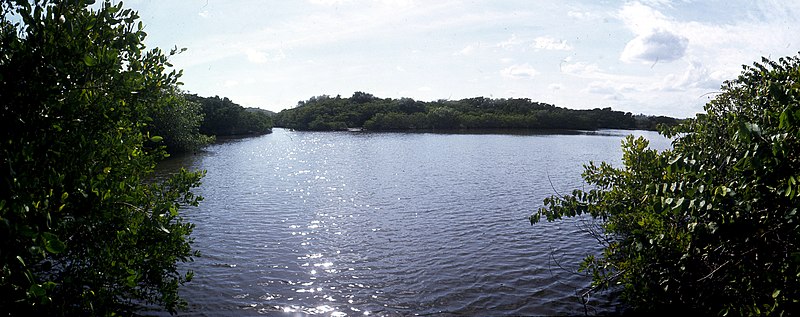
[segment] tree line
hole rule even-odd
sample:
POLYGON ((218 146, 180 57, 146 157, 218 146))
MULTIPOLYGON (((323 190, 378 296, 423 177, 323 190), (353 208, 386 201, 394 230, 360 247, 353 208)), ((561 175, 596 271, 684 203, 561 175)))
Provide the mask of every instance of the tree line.
POLYGON ((273 125, 271 112, 255 108, 245 108, 224 97, 202 97, 195 94, 173 92, 169 95, 171 102, 162 107, 153 107, 150 114, 152 121, 148 129, 151 134, 159 136, 164 139, 159 143, 164 145, 169 153, 177 153, 194 152, 214 141, 216 137, 251 135, 270 133, 273 125))
POLYGON ((274 116, 276 126, 300 130, 346 130, 350 128, 360 128, 379 131, 393 130, 442 129, 564 129, 586 130, 607 129, 634 129, 655 130, 659 124, 674 125, 679 121, 671 117, 635 115, 607 108, 586 110, 574 110, 532 101, 526 98, 506 99, 493 99, 480 97, 457 100, 441 100, 429 102, 417 101, 410 98, 393 99, 376 97, 368 93, 356 92, 349 98, 322 96, 317 96, 301 102, 294 108, 284 110, 274 116))

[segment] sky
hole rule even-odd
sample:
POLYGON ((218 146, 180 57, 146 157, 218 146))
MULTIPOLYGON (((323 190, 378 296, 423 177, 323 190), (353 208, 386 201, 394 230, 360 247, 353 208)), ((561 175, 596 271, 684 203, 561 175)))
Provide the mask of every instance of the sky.
POLYGON ((611 108, 636 114, 694 117, 719 90, 723 81, 736 78, 744 65, 767 58, 797 55, 800 47, 800 1, 738 0, 562 1, 340 0, 170 0, 127 0, 125 6, 138 11, 148 34, 145 44, 150 48, 188 48, 170 60, 176 69, 183 69, 183 90, 203 96, 224 96, 243 106, 278 111, 296 106, 298 102, 322 95, 349 97, 358 90, 383 98, 407 97, 424 101, 478 97, 501 98, 524 98, 573 109, 611 108))

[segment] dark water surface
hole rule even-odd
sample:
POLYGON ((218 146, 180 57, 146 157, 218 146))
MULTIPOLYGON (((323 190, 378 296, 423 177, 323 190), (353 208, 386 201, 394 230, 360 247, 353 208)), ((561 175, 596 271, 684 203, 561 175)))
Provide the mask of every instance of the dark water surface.
POLYGON ((648 137, 655 149, 669 148, 669 141, 652 132, 615 130, 567 135, 541 134, 475 134, 300 132, 277 129, 272 134, 213 145, 204 153, 169 161, 161 168, 167 170, 181 164, 209 171, 197 193, 206 198, 199 207, 183 211, 188 219, 196 224, 194 247, 204 255, 184 267, 195 270, 195 279, 180 291, 189 303, 189 316, 294 315, 316 314, 330 316, 407 315, 549 315, 614 313, 619 307, 611 294, 592 296, 585 307, 577 294, 588 288, 590 278, 572 272, 584 255, 600 250, 594 239, 581 228, 584 218, 531 226, 526 218, 551 194, 583 187, 580 176, 584 162, 604 160, 619 165, 621 155, 620 142, 627 133, 648 137))

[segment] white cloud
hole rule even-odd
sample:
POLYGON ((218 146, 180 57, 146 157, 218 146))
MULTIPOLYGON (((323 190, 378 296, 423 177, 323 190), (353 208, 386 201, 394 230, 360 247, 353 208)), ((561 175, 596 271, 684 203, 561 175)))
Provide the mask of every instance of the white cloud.
POLYGON ((263 52, 252 49, 249 49, 245 51, 248 60, 255 63, 266 63, 268 60, 267 55, 263 52))
POLYGON ((524 43, 524 41, 520 39, 514 34, 512 34, 510 38, 497 44, 497 48, 498 47, 505 49, 510 49, 523 43, 524 43))
POLYGON ((588 84, 587 87, 582 90, 582 92, 589 93, 598 94, 611 95, 616 94, 615 83, 604 81, 596 81, 588 84))
MULTIPOLYGON (((531 47, 536 49, 555 50, 573 50, 572 46, 568 44, 565 40, 561 40, 548 36, 541 36, 534 39, 530 46, 531 47)), ((509 50, 526 43, 531 40, 522 39, 515 34, 513 34, 506 40, 498 43, 494 46, 504 49, 509 50)))
MULTIPOLYGON (((270 23, 258 21, 252 22, 248 25, 241 25, 248 20, 232 21, 231 25, 242 28, 231 31, 230 26, 220 26, 220 31, 204 35, 203 39, 194 39, 195 45, 188 45, 191 53, 183 55, 181 66, 185 67, 216 62, 242 53, 249 49, 264 52, 268 52, 280 49, 299 49, 332 45, 354 40, 372 39, 397 34, 399 29, 406 35, 479 24, 487 22, 506 19, 510 14, 473 14, 451 15, 444 14, 458 7, 458 3, 444 1, 418 6, 413 1, 379 1, 373 3, 379 5, 356 5, 346 0, 312 0, 316 7, 302 6, 307 12, 288 19, 270 23), (353 5, 347 10, 325 7, 337 5, 353 5), (263 25, 264 27, 252 27, 252 25, 263 25)), ((248 13, 255 14, 264 8, 251 8, 248 13)), ((228 10, 219 15, 226 18, 232 16, 228 10)), ((256 54, 251 54, 255 61, 264 61, 256 54)), ((230 4, 231 8, 241 8, 246 6, 230 4)), ((415 48, 412 53, 422 52, 415 48)), ((268 61, 273 58, 267 55, 268 61)))
POLYGON ((637 2, 624 5, 617 15, 623 22, 636 36, 627 43, 620 56, 620 60, 631 63, 638 62, 645 63, 670 62, 682 58, 686 53, 690 41, 677 30, 679 23, 650 7, 637 2))
POLYGON ((415 5, 416 4, 414 0, 379 0, 379 2, 387 6, 396 7, 410 7, 415 5))
POLYGON ((347 94, 355 89, 373 92, 403 90, 398 96, 437 99, 452 93, 458 98, 476 94, 499 95, 511 88, 524 96, 565 107, 593 107, 601 104, 636 112, 655 113, 649 109, 664 109, 659 114, 690 115, 701 108, 706 98, 697 97, 718 89, 722 80, 735 78, 743 65, 765 56, 773 58, 797 53, 800 24, 800 1, 784 0, 704 2, 649 0, 517 3, 500 5, 481 1, 331 0, 286 1, 263 7, 257 0, 248 0, 248 4, 221 2, 208 5, 178 1, 137 1, 148 25, 148 46, 171 47, 175 44, 190 50, 171 59, 177 68, 185 69, 186 88, 205 95, 223 94, 238 101, 243 93, 264 94, 265 103, 278 106, 284 100, 295 101, 321 94, 347 94), (270 83, 277 88, 265 90, 244 80, 248 77, 257 78, 259 83, 270 83), (402 76, 370 76, 369 69, 383 69, 402 76), (238 86, 224 90, 225 78, 238 79, 238 86), (416 88, 434 83, 433 90, 416 88), (604 98, 624 98, 605 103, 604 98), (357 65, 362 70, 352 70, 350 65, 357 65), (257 66, 269 65, 269 72, 257 66), (191 28, 174 28, 186 24, 191 28))
POLYGON ((244 53, 247 57, 248 61, 255 63, 260 64, 266 63, 272 61, 279 61, 285 59, 285 54, 280 50, 274 54, 268 54, 262 51, 257 50, 253 49, 246 49, 244 53))
POLYGON ((582 62, 568 63, 565 62, 561 64, 560 68, 562 72, 573 75, 586 76, 591 76, 599 73, 601 68, 596 64, 590 64, 582 62))
POLYGON ((628 28, 636 34, 639 35, 651 33, 658 29, 670 29, 673 23, 672 20, 660 12, 650 7, 637 2, 633 2, 626 5, 618 12, 618 16, 628 28))
POLYGON ((539 72, 527 63, 523 64, 519 64, 513 65, 502 70, 501 74, 509 78, 522 79, 529 79, 535 77, 539 72))
POLYGON ((670 8, 674 6, 672 4, 673 0, 641 0, 645 3, 646 3, 651 6, 655 6, 670 7, 670 8))
POLYGON ((333 6, 341 5, 350 3, 353 0, 309 0, 309 2, 316 5, 333 6))
POLYGON ((598 17, 598 15, 594 13, 587 11, 572 11, 572 10, 567 12, 567 15, 570 17, 582 20, 586 20, 591 19, 598 17))
POLYGON ((454 55, 460 55, 464 56, 471 55, 476 49, 476 45, 472 44, 465 46, 463 49, 453 54, 454 55))
POLYGON ((669 74, 663 77, 662 81, 653 86, 653 90, 660 91, 679 91, 681 92, 693 89, 707 90, 712 91, 718 89, 724 79, 718 77, 699 62, 695 61, 688 65, 682 74, 669 74))
POLYGON ((613 100, 618 101, 623 100, 627 100, 631 98, 628 93, 634 93, 638 92, 637 86, 630 84, 621 84, 615 81, 595 81, 588 84, 581 92, 584 93, 601 95, 604 100, 613 100))
POLYGON ((636 36, 634 39, 627 43, 620 57, 621 60, 627 62, 640 62, 645 63, 668 62, 674 61, 681 58, 685 55, 689 42, 687 38, 665 30, 654 30, 653 32, 636 36))
POLYGON ((554 38, 546 36, 541 37, 537 37, 531 46, 537 49, 554 50, 563 50, 568 51, 574 49, 564 40, 558 40, 554 38))
POLYGON ((223 84, 224 87, 234 87, 239 85, 239 82, 235 80, 226 80, 223 84))

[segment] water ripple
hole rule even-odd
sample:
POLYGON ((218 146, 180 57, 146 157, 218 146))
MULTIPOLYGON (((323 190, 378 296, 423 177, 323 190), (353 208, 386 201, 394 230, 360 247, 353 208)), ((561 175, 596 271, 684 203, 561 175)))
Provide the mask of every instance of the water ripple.
MULTIPOLYGON (((577 295, 588 287, 589 277, 576 273, 577 263, 587 254, 599 251, 599 246, 583 228, 586 218, 530 226, 526 218, 549 195, 581 187, 581 165, 589 160, 619 162, 619 143, 623 136, 617 132, 593 135, 501 135, 329 133, 296 132, 276 129, 275 133, 261 137, 216 145, 207 152, 186 162, 209 172, 198 193, 206 197, 201 206, 184 211, 195 225, 195 245, 204 255, 186 267, 195 271, 196 278, 181 291, 191 304, 186 316, 295 315, 347 316, 428 314, 440 316, 483 315, 554 315, 593 313, 613 313, 619 307, 612 294, 602 294, 584 306, 577 295)), ((664 139, 656 146, 667 147, 664 139)))

